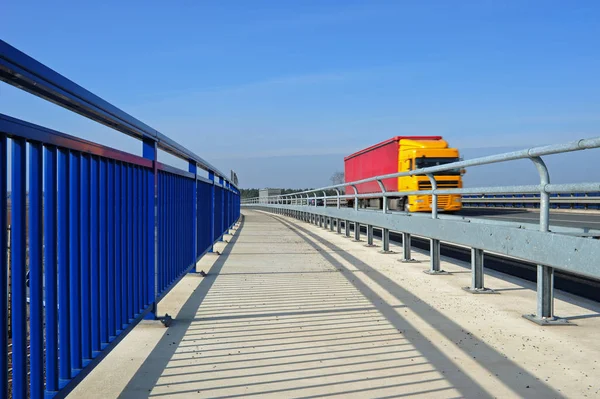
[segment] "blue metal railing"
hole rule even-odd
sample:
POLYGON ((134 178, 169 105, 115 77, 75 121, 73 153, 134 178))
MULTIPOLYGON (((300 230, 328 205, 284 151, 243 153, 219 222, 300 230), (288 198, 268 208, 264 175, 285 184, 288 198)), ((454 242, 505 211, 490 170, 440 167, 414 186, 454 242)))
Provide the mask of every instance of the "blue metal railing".
POLYGON ((0 40, 0 79, 141 140, 142 156, 127 153, 0 114, 0 252, 4 254, 0 263, 0 397, 37 398, 63 396, 101 359, 104 350, 116 342, 144 317, 156 318, 157 303, 235 223, 240 215, 239 191, 222 172, 178 144, 0 40), (185 171, 160 163, 157 158, 159 147, 189 162, 189 170, 185 171), (208 171, 209 180, 197 175, 198 168, 208 171), (8 244, 7 228, 10 224, 11 234, 8 244))

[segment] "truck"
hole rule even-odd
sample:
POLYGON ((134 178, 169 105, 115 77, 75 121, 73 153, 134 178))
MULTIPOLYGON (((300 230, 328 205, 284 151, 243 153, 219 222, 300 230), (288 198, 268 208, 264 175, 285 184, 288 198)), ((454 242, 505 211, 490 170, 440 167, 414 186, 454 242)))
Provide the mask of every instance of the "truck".
MULTIPOLYGON (((447 142, 440 136, 396 136, 352 154, 344 158, 345 182, 347 183, 377 176, 390 174, 446 164, 459 161, 459 151, 455 148, 450 148, 447 142)), ((425 174, 382 179, 386 192, 397 192, 401 194, 388 197, 388 209, 399 210, 410 212, 431 212, 432 195, 402 195, 401 192, 428 190, 432 188, 429 178, 425 174)), ((457 169, 452 169, 434 174, 438 189, 455 188, 462 188, 462 176, 465 170, 457 169)), ((458 211, 462 208, 461 195, 438 195, 438 210, 450 213, 458 211)), ((377 181, 355 184, 358 194, 381 193, 381 189, 377 181)), ((363 208, 374 207, 383 208, 383 198, 360 198, 358 206, 363 208)), ((349 185, 345 190, 347 195, 354 194, 354 189, 349 185)), ((346 202, 350 208, 355 206, 354 199, 350 199, 346 202)))

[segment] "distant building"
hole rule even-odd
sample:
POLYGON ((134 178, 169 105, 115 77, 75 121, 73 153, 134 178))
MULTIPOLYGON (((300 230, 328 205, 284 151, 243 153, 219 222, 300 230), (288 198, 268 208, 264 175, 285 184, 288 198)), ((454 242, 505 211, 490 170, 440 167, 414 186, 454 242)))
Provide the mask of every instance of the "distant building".
POLYGON ((281 189, 278 189, 267 188, 263 189, 259 189, 259 201, 262 202, 266 202, 267 197, 275 196, 277 195, 281 195, 281 189))

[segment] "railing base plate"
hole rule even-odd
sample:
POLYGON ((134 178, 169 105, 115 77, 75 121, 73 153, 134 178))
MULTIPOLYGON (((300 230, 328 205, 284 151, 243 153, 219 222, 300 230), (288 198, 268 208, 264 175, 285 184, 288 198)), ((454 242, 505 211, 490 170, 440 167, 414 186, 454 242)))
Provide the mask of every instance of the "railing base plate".
POLYGON ((402 263, 420 263, 420 261, 415 259, 399 259, 398 261, 402 263))
POLYGON ((524 318, 541 326, 576 326, 576 324, 568 322, 568 320, 556 317, 548 318, 539 318, 533 314, 522 315, 524 318))
POLYGON ((483 288, 473 289, 470 287, 463 287, 462 289, 467 292, 474 294, 500 294, 500 293, 488 288, 483 288))
POLYGON ((450 273, 443 270, 436 271, 428 270, 424 270, 423 272, 430 275, 450 275, 450 273))

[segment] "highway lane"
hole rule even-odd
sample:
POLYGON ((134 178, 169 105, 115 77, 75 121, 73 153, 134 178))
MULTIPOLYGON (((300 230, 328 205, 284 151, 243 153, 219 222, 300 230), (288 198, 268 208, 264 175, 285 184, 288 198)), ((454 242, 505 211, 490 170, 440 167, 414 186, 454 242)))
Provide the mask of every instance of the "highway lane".
MULTIPOLYGON (((475 217, 489 219, 527 223, 532 223, 537 224, 539 221, 539 212, 533 210, 529 211, 525 210, 500 208, 492 209, 466 208, 455 214, 466 217, 475 217)), ((589 213, 580 213, 557 211, 551 211, 550 218, 550 225, 583 228, 600 229, 600 213, 591 212, 589 213)))

